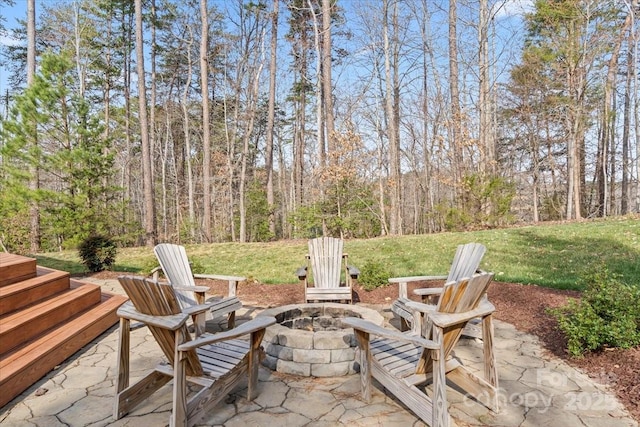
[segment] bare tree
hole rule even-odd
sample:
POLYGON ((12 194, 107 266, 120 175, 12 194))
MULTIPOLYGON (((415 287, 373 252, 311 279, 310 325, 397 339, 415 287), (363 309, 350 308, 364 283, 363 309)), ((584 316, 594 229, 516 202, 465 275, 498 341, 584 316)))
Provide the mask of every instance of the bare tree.
POLYGON ((631 24, 631 13, 628 13, 618 35, 612 50, 607 67, 607 73, 604 90, 601 120, 601 127, 596 164, 596 175, 598 198, 598 212, 599 216, 608 216, 614 204, 609 205, 607 200, 610 196, 613 203, 613 196, 615 192, 613 185, 615 178, 614 168, 615 155, 609 155, 611 150, 614 150, 615 119, 614 106, 616 95, 614 90, 616 82, 616 77, 618 66, 618 61, 624 37, 631 24), (611 184, 607 182, 608 175, 613 179, 611 184))
POLYGON ((463 163, 461 146, 462 144, 462 115, 460 103, 458 55, 457 36, 457 1, 449 1, 449 19, 448 23, 449 35, 448 41, 449 53, 449 85, 451 101, 451 128, 450 141, 453 154, 453 164, 454 188, 457 189, 462 173, 461 168, 463 163))
MULTIPOLYGON (((150 64, 151 68, 150 85, 150 97, 149 120, 149 149, 151 161, 151 176, 156 177, 155 168, 155 163, 153 160, 154 154, 156 147, 156 122, 156 103, 157 93, 156 58, 157 54, 156 29, 158 22, 157 17, 156 0, 151 0, 150 6, 151 10, 150 17, 151 24, 150 39, 151 37, 150 43, 151 47, 150 52, 150 64)), ((157 217, 154 221, 157 225, 157 217)))
POLYGON ((277 44, 278 36, 277 32, 279 9, 279 0, 273 0, 271 35, 269 75, 269 90, 266 137, 265 158, 266 181, 267 201, 269 213, 269 231, 274 238, 276 233, 275 208, 274 188, 273 177, 273 154, 274 138, 276 91, 277 57, 277 44))
MULTIPOLYGON (((312 0, 307 0, 310 13, 312 20, 314 40, 316 71, 316 120, 317 132, 316 137, 319 162, 319 170, 326 168, 327 148, 327 138, 325 136, 327 133, 324 118, 324 105, 323 101, 324 97, 323 86, 323 58, 321 34, 314 3, 312 0)), ((324 186, 320 185, 319 187, 321 194, 324 194, 324 186)), ((323 230, 323 234, 326 234, 326 230, 323 230)))
POLYGON ((325 124, 327 144, 328 151, 332 151, 333 147, 332 139, 334 138, 335 128, 334 122, 333 101, 332 66, 332 39, 331 34, 332 4, 332 0, 322 0, 322 86, 323 108, 325 124))
POLYGON ((146 85, 144 61, 142 6, 142 0, 135 0, 136 32, 136 54, 138 81, 139 115, 140 133, 141 138, 144 208, 145 241, 147 246, 154 246, 156 243, 156 223, 151 154, 147 114, 146 85))
POLYGON ((387 118, 389 149, 389 171, 390 203, 390 234, 402 235, 401 191, 399 124, 399 109, 398 98, 399 94, 398 79, 398 42, 397 38, 398 28, 398 3, 394 0, 383 0, 384 14, 383 29, 384 47, 384 61, 386 89, 385 94, 385 110, 387 118), (390 12, 392 23, 388 22, 390 12))
POLYGON ((625 75, 624 105, 623 116, 622 154, 622 170, 621 193, 621 206, 620 213, 625 216, 629 211, 629 202, 630 198, 629 185, 629 180, 631 165, 629 161, 630 132, 631 110, 632 84, 635 67, 633 51, 634 39, 633 13, 629 12, 629 16, 631 21, 628 29, 627 42, 627 58, 626 56, 627 65, 625 75))
POLYGON ((188 38, 186 41, 186 56, 187 62, 186 79, 183 90, 182 95, 183 129, 185 146, 185 154, 187 170, 187 181, 188 205, 189 231, 191 238, 195 240, 195 225, 196 221, 195 204, 195 191, 194 172, 192 156, 191 131, 189 109, 189 91, 191 87, 191 83, 193 68, 193 63, 191 54, 193 41, 193 31, 190 25, 187 23, 188 38))
POLYGON ((208 11, 207 0, 200 0, 201 26, 200 55, 200 72, 202 105, 203 149, 203 222, 202 226, 203 230, 203 235, 205 242, 211 242, 211 179, 210 175, 211 153, 210 130, 210 119, 208 79, 209 70, 208 63, 208 11))
POLYGON ((489 27, 490 23, 487 0, 480 0, 479 5, 479 13, 478 36, 479 50, 478 54, 479 66, 479 97, 478 101, 479 119, 479 145, 484 154, 481 166, 485 172, 494 175, 496 171, 495 146, 492 129, 493 99, 490 92, 490 73, 488 45, 489 37, 489 27))
POLYGON ((310 38, 308 22, 309 17, 308 8, 301 7, 305 0, 295 0, 287 3, 288 8, 291 16, 289 20, 290 30, 286 37, 290 41, 294 60, 294 72, 292 94, 292 100, 294 112, 293 137, 293 165, 291 173, 291 200, 290 209, 294 210, 302 205, 304 193, 304 181, 305 167, 304 158, 306 147, 307 126, 306 107, 308 101, 309 87, 308 80, 309 66, 310 38))

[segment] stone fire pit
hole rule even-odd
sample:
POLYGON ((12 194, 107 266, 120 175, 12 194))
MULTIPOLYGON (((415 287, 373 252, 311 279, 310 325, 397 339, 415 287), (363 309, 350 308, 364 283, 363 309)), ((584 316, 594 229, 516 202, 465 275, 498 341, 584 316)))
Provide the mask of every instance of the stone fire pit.
POLYGON ((267 328, 263 342, 266 352, 266 357, 262 364, 273 370, 283 373, 305 376, 326 377, 341 376, 355 373, 355 352, 356 342, 353 329, 343 327, 341 320, 346 317, 359 317, 373 322, 378 325, 382 326, 384 319, 377 311, 360 306, 332 303, 318 303, 316 304, 294 304, 266 310, 258 315, 275 316, 277 323, 267 328))

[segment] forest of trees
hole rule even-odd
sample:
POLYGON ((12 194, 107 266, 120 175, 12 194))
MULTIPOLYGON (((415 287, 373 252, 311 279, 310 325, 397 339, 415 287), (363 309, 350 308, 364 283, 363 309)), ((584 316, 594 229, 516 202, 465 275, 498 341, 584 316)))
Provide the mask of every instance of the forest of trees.
POLYGON ((76 247, 88 235, 107 235, 124 246, 174 242, 250 242, 329 235, 356 238, 472 229, 638 213, 640 206, 640 102, 638 84, 640 21, 639 0, 275 0, 98 0, 50 1, 26 0, 24 20, 11 29, 3 11, 13 0, 0 0, 0 34, 18 42, 2 45, 1 58, 9 75, 8 89, 0 95, 0 249, 22 254, 76 247), (513 4, 529 4, 528 13, 513 15, 513 4))

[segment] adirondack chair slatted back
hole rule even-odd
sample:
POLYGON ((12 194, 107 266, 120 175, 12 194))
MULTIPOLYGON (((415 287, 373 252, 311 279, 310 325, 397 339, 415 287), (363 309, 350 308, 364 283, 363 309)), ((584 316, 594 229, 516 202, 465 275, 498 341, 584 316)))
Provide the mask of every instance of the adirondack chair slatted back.
MULTIPOLYGON (((453 282, 449 282, 444 286, 435 312, 446 313, 464 313, 477 309, 493 278, 493 273, 482 273, 453 282)), ((444 329, 443 342, 444 354, 448 356, 460 338, 466 324, 462 323, 444 329)), ((423 352, 423 360, 419 363, 417 372, 424 372, 429 370, 431 365, 431 352, 423 352)), ((430 330, 429 325, 426 329, 430 330)))
POLYGON ((486 251, 486 247, 479 243, 469 243, 458 246, 453 260, 449 272, 446 282, 455 281, 465 277, 470 277, 475 274, 486 251))
MULTIPOLYGON (((138 277, 119 277, 119 281, 137 311, 150 316, 169 316, 181 313, 181 307, 173 287, 168 284, 164 284, 138 277)), ((150 325, 148 326, 169 362, 173 367, 175 356, 176 334, 182 334, 184 343, 191 340, 186 324, 174 331, 150 325)), ((187 375, 203 375, 202 367, 195 350, 187 352, 187 375)))
POLYGON ((342 268, 343 246, 343 240, 338 238, 326 237, 322 237, 309 240, 308 246, 309 252, 309 258, 314 280, 314 287, 319 288, 339 288, 340 282, 342 268))
MULTIPOLYGON (((185 248, 180 245, 165 243, 155 245, 154 251, 167 280, 174 286, 185 287, 196 286, 196 285, 185 248)), ((182 308, 186 308, 198 304, 195 294, 192 291, 180 289, 175 291, 182 308)))

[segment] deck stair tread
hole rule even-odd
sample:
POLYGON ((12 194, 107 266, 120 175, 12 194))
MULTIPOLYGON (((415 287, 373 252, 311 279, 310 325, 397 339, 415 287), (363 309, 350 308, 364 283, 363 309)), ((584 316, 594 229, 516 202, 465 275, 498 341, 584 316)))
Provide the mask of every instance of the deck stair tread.
POLYGON ((13 254, 4 253, 0 253, 0 286, 3 286, 18 282, 35 276, 36 272, 36 261, 35 259, 13 254))
POLYGON ((45 298, 62 292, 69 289, 69 273, 62 271, 38 268, 37 275, 20 282, 7 285, 0 288, 0 315, 5 315, 13 311, 24 308, 45 298))
POLYGON ((117 323, 116 309, 128 298, 103 292, 98 285, 71 279, 68 273, 38 266, 32 258, 0 253, 0 390, 0 407, 5 405, 65 360, 117 323))

